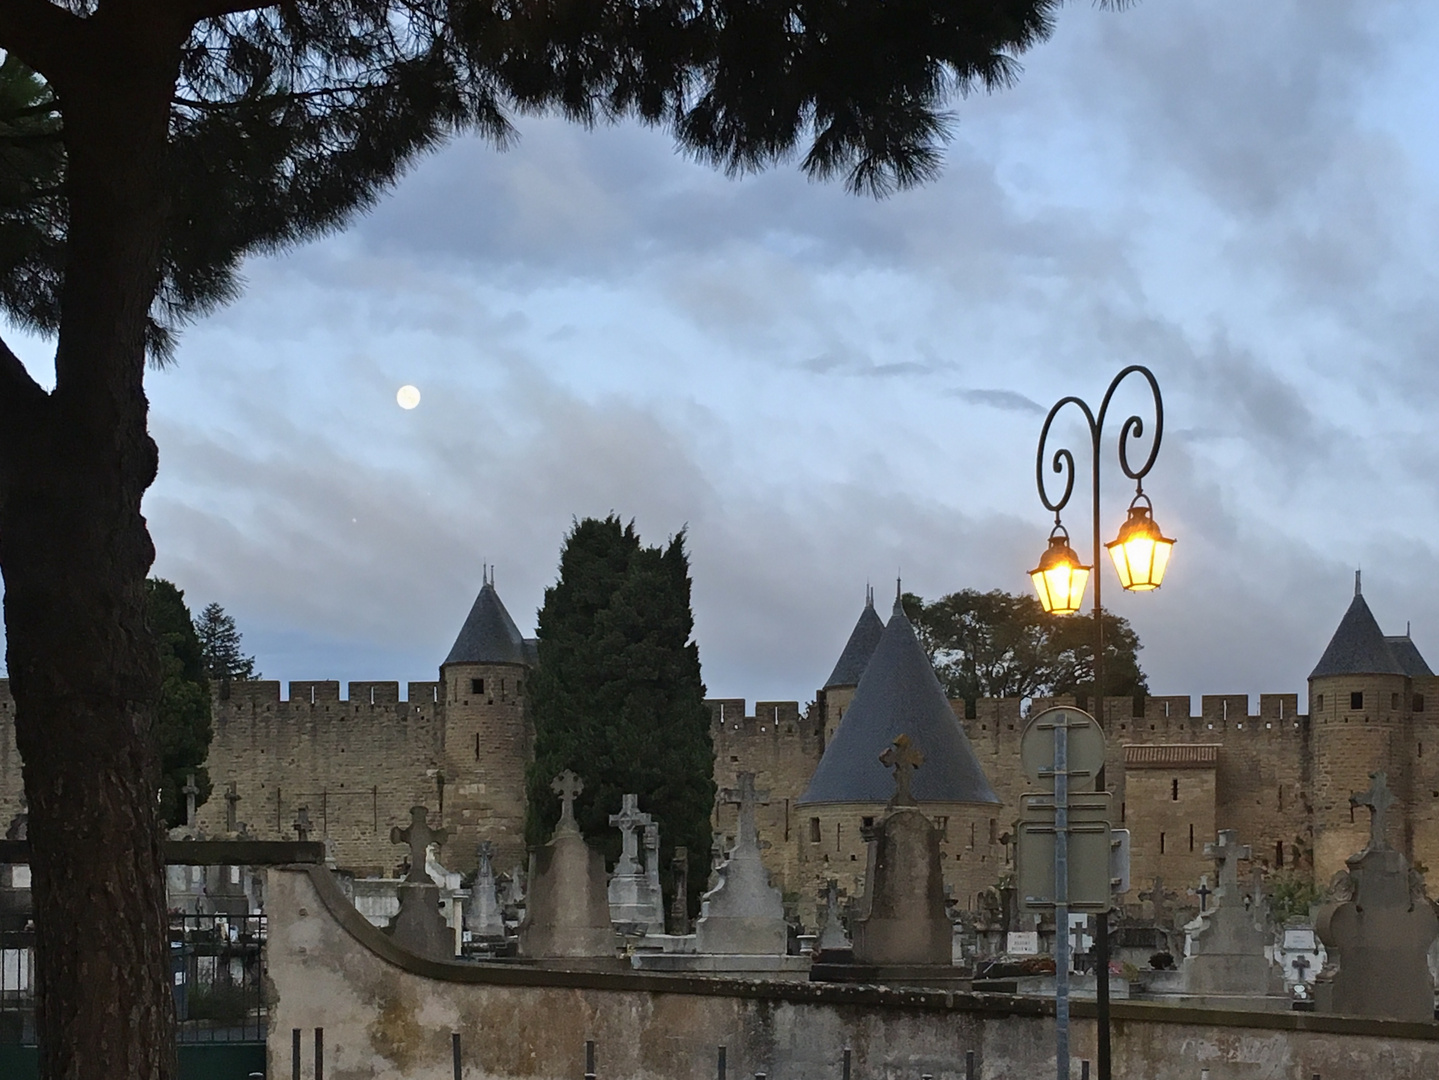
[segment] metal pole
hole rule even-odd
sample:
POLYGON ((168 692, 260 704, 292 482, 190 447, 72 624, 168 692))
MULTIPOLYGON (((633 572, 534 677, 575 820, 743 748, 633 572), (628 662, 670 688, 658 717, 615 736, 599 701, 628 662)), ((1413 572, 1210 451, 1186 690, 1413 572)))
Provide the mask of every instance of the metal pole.
POLYGON ((726 1080, 727 1069, 726 1052, 726 1047, 722 1045, 717 1048, 717 1080, 726 1080))
POLYGON ((847 1047, 843 1049, 842 1070, 842 1080, 851 1080, 851 1049, 847 1047))
POLYGON ((1061 714, 1060 721, 1054 725, 1054 748, 1053 755, 1055 806, 1055 911, 1056 933, 1055 955, 1056 973, 1056 1080, 1070 1080, 1069 1025, 1069 989, 1068 818, 1067 714, 1061 714))
POLYGON ((452 1032, 453 1080, 462 1080, 461 1036, 459 1032, 452 1032))
POLYGON ((592 1040, 587 1040, 585 1046, 585 1069, 584 1080, 596 1080, 595 1063, 595 1042, 592 1040))
POLYGON ((965 1072, 966 1080, 976 1080, 975 1062, 975 1052, 971 1050, 966 1052, 966 1068, 965 1072))

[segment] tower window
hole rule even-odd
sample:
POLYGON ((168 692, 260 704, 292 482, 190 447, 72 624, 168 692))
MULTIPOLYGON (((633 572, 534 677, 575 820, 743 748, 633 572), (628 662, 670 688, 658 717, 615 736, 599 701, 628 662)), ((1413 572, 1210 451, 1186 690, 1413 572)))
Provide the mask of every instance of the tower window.
POLYGON ((1397 692, 1391 692, 1391 709, 1397 711, 1399 708, 1400 694, 1397 692))
POLYGON ((992 845, 998 843, 997 826, 997 818, 989 818, 989 843, 992 845))
POLYGON ((861 823, 863 828, 872 828, 874 824, 874 816, 862 816, 861 823))
POLYGON ((1417 713, 1424 711, 1424 695, 1416 693, 1413 697, 1412 710, 1417 713))
POLYGON ((1359 691, 1350 693, 1350 710, 1362 710, 1364 706, 1363 703, 1364 696, 1362 691, 1359 691))
POLYGON ((1275 849, 1275 865, 1277 869, 1284 867, 1284 860, 1283 841, 1277 841, 1275 849))
POLYGON ((810 841, 818 844, 821 840, 821 825, 820 818, 813 816, 810 820, 810 841))
POLYGON ((1189 826, 1189 834, 1188 839, 1189 851, 1193 853, 1195 846, 1195 842, 1194 827, 1192 823, 1189 826))
POLYGON ((479 762, 481 749, 480 744, 480 736, 479 732, 476 732, 475 737, 475 745, 474 750, 475 760, 479 762))
POLYGON ((471 693, 475 695, 483 695, 485 692, 484 678, 473 678, 470 680, 471 688, 471 693))
POLYGON ((947 816, 936 816, 933 820, 936 829, 942 839, 947 839, 947 830, 948 820, 947 816))
POLYGON ((1171 784, 1171 801, 1177 801, 1179 797, 1179 779, 1173 778, 1171 784))
POLYGON ((1315 707, 1316 711, 1321 711, 1324 707, 1324 694, 1318 694, 1316 700, 1315 707))
POLYGON ((1162 831, 1159 836, 1159 852, 1162 856, 1165 852, 1166 834, 1162 831))

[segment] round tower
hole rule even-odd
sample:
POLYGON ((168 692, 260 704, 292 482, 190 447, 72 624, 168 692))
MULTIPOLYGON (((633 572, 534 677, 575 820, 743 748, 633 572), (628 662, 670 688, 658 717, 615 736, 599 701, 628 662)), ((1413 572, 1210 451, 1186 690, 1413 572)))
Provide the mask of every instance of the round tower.
POLYGON ((1312 808, 1315 880, 1322 886, 1369 842, 1368 814, 1350 807, 1350 795, 1368 790, 1372 772, 1386 771, 1389 786, 1398 799, 1391 817, 1390 842, 1413 859, 1413 760, 1415 680, 1427 678, 1431 672, 1407 635, 1386 638, 1362 595, 1360 575, 1356 572, 1354 598, 1309 679, 1309 710, 1313 751, 1312 808))
POLYGON ((477 846, 482 840, 493 843, 495 867, 504 871, 524 860, 525 772, 533 751, 533 737, 525 707, 525 680, 535 661, 534 642, 523 637, 500 600, 489 574, 440 671, 442 691, 444 825, 451 830, 441 859, 447 867, 466 871, 475 867, 477 846))
POLYGON ((818 696, 822 721, 823 745, 828 746, 853 698, 858 685, 884 630, 884 624, 875 611, 872 588, 867 588, 865 606, 832 672, 818 696))

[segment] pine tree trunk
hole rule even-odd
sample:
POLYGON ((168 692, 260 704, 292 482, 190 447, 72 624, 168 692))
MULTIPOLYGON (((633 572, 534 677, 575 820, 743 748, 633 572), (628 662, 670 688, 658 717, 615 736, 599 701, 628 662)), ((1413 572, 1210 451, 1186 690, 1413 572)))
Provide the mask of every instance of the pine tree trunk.
POLYGON ((152 729, 160 680, 156 648, 145 623, 144 581, 154 554, 139 504, 156 471, 157 454, 146 428, 144 333, 158 278, 168 113, 176 66, 158 47, 94 18, 87 53, 56 86, 64 113, 70 218, 54 391, 26 410, 0 456, 0 568, 4 575, 8 660, 28 804, 36 930, 37 1015, 43 1076, 50 1080, 171 1080, 176 1071, 158 800, 159 770, 152 729))

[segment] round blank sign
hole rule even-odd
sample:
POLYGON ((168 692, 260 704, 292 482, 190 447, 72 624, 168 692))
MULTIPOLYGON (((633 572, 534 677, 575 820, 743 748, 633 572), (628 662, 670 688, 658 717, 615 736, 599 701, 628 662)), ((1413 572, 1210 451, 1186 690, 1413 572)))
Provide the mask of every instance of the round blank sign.
POLYGON ((1021 737, 1021 765, 1027 777, 1047 790, 1053 789, 1053 775, 1041 776, 1041 770, 1052 774, 1054 759, 1054 738, 1057 727, 1062 723, 1067 733, 1067 770, 1071 775, 1081 774, 1093 780, 1105 763, 1105 740, 1103 732, 1093 717, 1085 711, 1070 706, 1060 706, 1045 710, 1030 719, 1021 737))

